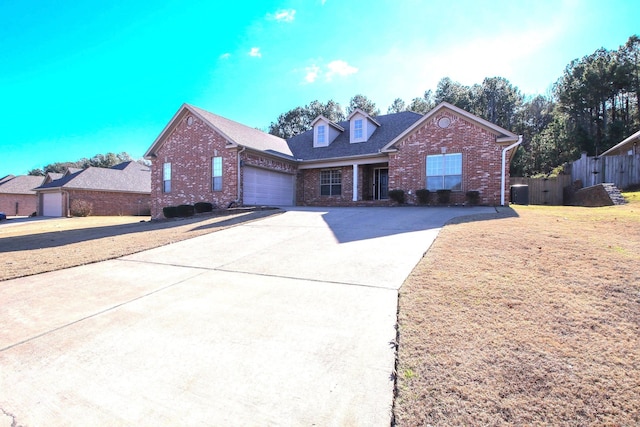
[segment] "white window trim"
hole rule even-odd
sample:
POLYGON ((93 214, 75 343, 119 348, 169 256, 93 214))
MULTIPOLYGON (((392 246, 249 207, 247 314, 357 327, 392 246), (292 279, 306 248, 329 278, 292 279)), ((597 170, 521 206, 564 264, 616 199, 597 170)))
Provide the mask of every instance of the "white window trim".
POLYGON ((211 167, 212 165, 212 191, 217 192, 223 190, 223 164, 222 166, 223 161, 221 156, 216 156, 212 158, 211 167), (216 166, 215 164, 217 159, 219 159, 220 167, 219 174, 216 174, 216 166), (216 178, 219 178, 220 183, 219 188, 216 188, 216 178))
POLYGON ((462 153, 444 153, 440 154, 429 155, 425 157, 425 187, 430 190, 435 191, 442 189, 447 189, 444 185, 446 177, 460 176, 460 188, 455 190, 451 189, 451 191, 462 191, 463 181, 463 157, 462 153), (446 157, 451 157, 453 156, 459 156, 460 161, 459 165, 460 169, 460 173, 451 174, 447 174, 445 168, 444 169, 446 157), (428 162, 430 157, 435 158, 440 157, 442 160, 442 174, 429 175, 428 162), (442 178, 442 183, 440 188, 435 189, 429 188, 428 182, 430 178, 442 178))
POLYGON ((320 172, 320 193, 321 197, 331 197, 342 196, 342 169, 321 169, 320 172), (329 183, 322 183, 322 177, 323 173, 329 173, 329 183), (333 194, 333 187, 339 185, 340 185, 340 192, 337 194, 333 194), (329 190, 329 194, 322 194, 322 186, 328 186, 329 190), (337 182, 336 177, 339 177, 339 182, 337 182))
POLYGON ((172 166, 171 162, 166 162, 164 163, 163 164, 163 177, 162 192, 165 193, 170 193, 172 189, 171 190, 172 172, 172 166), (167 182, 168 184, 168 190, 167 187, 167 182))

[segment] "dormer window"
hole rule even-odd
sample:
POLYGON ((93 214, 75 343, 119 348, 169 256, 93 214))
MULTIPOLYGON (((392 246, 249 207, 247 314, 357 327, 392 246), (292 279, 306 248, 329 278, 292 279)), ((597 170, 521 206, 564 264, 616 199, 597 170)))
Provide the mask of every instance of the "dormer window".
POLYGON ((364 111, 360 109, 357 109, 352 112, 348 118, 350 125, 350 143, 356 143, 367 142, 380 124, 373 118, 364 111))
POLYGON ((317 127, 317 139, 318 145, 326 145, 326 135, 325 131, 326 127, 327 126, 321 125, 317 127))
POLYGON ((363 120, 361 119, 356 119, 354 125, 354 139, 359 140, 363 138, 363 120))
POLYGON ((313 148, 326 147, 330 145, 340 133, 345 129, 334 123, 321 115, 312 122, 313 130, 313 148))

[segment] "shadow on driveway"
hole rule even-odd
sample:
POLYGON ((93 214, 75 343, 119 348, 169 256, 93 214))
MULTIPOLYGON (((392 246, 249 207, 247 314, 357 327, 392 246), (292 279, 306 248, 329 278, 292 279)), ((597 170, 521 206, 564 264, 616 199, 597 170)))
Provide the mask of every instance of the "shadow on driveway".
POLYGON ((346 243, 355 241, 372 239, 406 233, 436 229, 451 224, 499 219, 519 216, 513 209, 506 207, 432 207, 402 206, 404 207, 354 208, 332 208, 322 215, 322 219, 329 227, 339 243, 346 243), (352 218, 357 214, 357 219, 352 218))
POLYGON ((0 253, 25 250, 54 248, 70 244, 105 238, 165 229, 193 224, 195 227, 185 232, 225 227, 251 221, 283 212, 279 210, 262 210, 260 211, 253 211, 245 215, 233 217, 229 219, 208 224, 198 224, 228 215, 233 215, 240 212, 228 212, 223 214, 207 215, 178 220, 144 221, 137 223, 59 231, 0 238, 0 253))

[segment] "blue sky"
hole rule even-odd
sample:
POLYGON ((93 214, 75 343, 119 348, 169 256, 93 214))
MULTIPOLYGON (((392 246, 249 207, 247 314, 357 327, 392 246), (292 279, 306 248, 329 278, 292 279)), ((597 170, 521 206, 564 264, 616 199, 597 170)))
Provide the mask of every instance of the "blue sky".
POLYGON ((373 100, 383 113, 397 96, 409 102, 446 76, 469 86, 491 76, 504 76, 525 94, 546 94, 571 60, 591 53, 598 48, 616 49, 639 30, 640 6, 637 0, 581 1, 576 0, 502 1, 412 1, 292 0, 248 2, 181 0, 92 1, 0 0, 0 175, 19 174, 57 161, 71 161, 101 153, 126 151, 135 158, 141 157, 184 101, 239 122, 264 129, 283 112, 316 99, 325 102, 331 98, 345 106, 353 95, 361 93, 373 100))

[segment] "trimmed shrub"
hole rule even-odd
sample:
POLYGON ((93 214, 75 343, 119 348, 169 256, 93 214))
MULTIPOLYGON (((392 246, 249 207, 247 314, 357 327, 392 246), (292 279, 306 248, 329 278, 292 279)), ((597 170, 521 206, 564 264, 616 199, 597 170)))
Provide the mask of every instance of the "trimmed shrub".
POLYGON ((206 202, 198 202, 194 204, 195 213, 199 213, 210 212, 214 209, 212 203, 206 202))
POLYGON ((424 205, 428 204, 430 191, 427 189, 418 189, 420 190, 416 190, 416 195, 418 202, 420 205, 424 205))
POLYGON ((441 189, 436 191, 437 195, 438 203, 441 204, 447 204, 450 202, 450 198, 451 190, 447 189, 441 189))
POLYGON ((174 218, 178 217, 178 212, 177 207, 173 206, 163 207, 163 214, 165 217, 166 218, 174 218))
POLYGON ((193 205, 183 204, 178 206, 177 207, 177 212, 179 217, 189 217, 194 215, 195 213, 195 209, 193 205))
POLYGON ((70 212, 72 216, 79 217, 86 217, 92 215, 93 204, 85 200, 72 200, 70 206, 70 212))
POLYGON ((390 190, 388 193, 390 199, 398 203, 399 204, 404 204, 405 202, 405 195, 403 190, 397 189, 395 190, 390 190))
POLYGON ((474 190, 470 190, 465 193, 466 199, 469 205, 476 205, 478 204, 480 199, 480 195, 479 191, 474 190))

